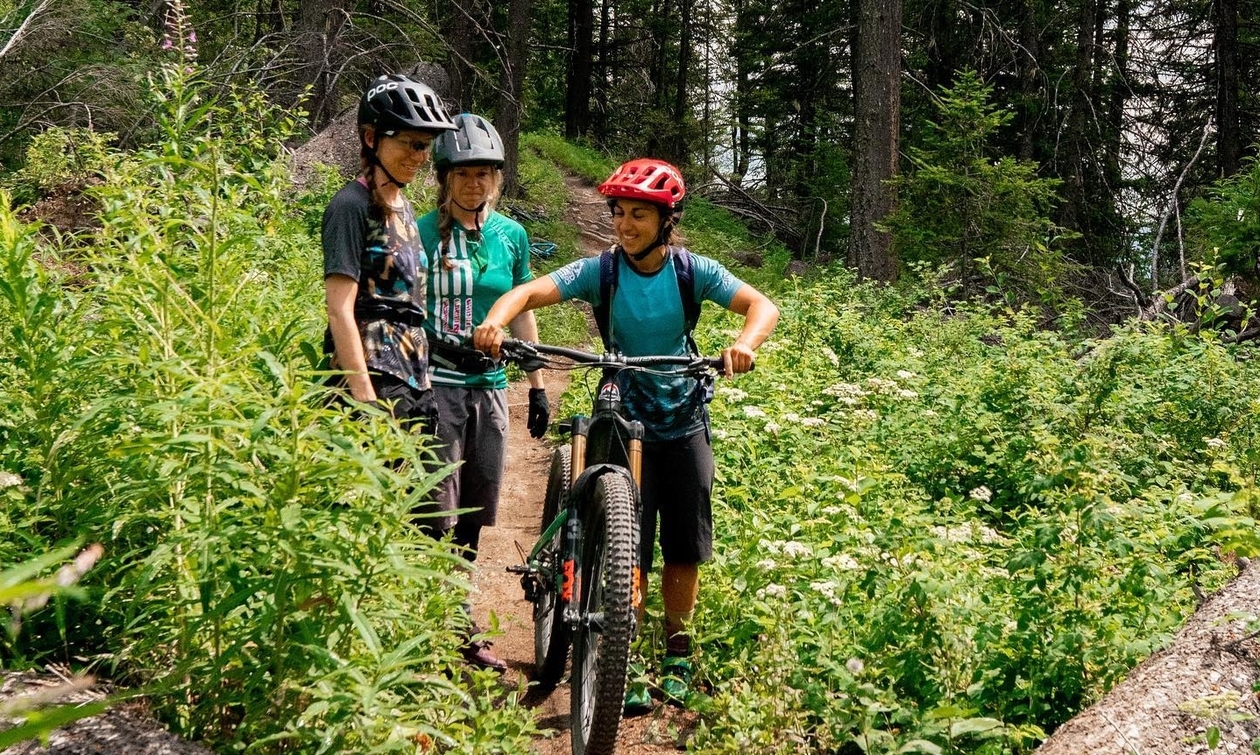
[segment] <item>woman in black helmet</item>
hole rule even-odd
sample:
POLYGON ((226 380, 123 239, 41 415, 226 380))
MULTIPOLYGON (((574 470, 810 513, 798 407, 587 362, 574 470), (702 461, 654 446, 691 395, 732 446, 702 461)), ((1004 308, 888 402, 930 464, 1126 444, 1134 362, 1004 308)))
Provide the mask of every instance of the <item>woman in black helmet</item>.
POLYGON ((358 130, 361 146, 361 172, 334 196, 323 215, 322 234, 328 327, 324 347, 331 355, 331 367, 345 371, 344 383, 355 400, 367 403, 384 401, 397 418, 432 434, 436 423, 436 409, 428 375, 428 347, 423 327, 426 277, 425 262, 411 205, 401 190, 414 179, 427 160, 430 146, 438 134, 456 128, 433 89, 402 74, 377 77, 361 98, 358 113, 358 130))
MULTIPOLYGON (((438 207, 419 219, 419 230, 428 261, 427 319, 424 325, 432 347, 431 378, 440 417, 437 430, 439 458, 450 463, 463 462, 435 491, 439 508, 447 514, 441 525, 453 528, 453 537, 469 561, 475 561, 481 527, 495 524, 505 459, 508 424, 507 379, 502 367, 488 370, 468 357, 466 342, 497 298, 515 286, 530 280, 528 235, 521 225, 494 210, 502 185, 503 143, 495 127, 481 116, 465 113, 455 117, 456 129, 440 134, 433 147, 433 161, 439 183, 438 207)), ((546 431, 550 411, 540 373, 530 374, 528 429, 536 439, 546 431)), ((507 666, 482 643, 469 643, 464 654, 471 663, 500 670, 507 666)), ((523 314, 510 324, 513 335, 528 340, 538 340, 533 312, 523 314)))

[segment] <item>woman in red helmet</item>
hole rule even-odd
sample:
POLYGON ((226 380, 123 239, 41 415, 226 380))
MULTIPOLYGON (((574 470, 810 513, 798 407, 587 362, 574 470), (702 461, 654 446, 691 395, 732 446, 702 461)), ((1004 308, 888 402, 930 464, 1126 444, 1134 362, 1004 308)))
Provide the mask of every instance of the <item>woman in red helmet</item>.
MULTIPOLYGON (((604 313, 599 326, 607 347, 630 356, 689 353, 691 304, 682 300, 688 289, 695 303, 710 300, 745 318, 741 334, 722 352, 727 376, 751 370, 756 349, 769 335, 778 321, 778 308, 755 288, 737 279, 717 261, 691 253, 682 247, 676 231, 687 189, 677 168, 658 159, 638 159, 623 164, 598 189, 608 199, 618 243, 611 249, 615 286, 610 286, 599 257, 582 259, 509 291, 498 299, 474 333, 474 346, 497 356, 504 329, 519 313, 575 298, 585 300, 604 313), (603 290, 611 301, 602 301, 603 290)), ((714 474, 705 391, 693 380, 626 371, 618 376, 624 411, 644 424, 642 479, 641 587, 644 591, 651 566, 658 518, 664 564, 662 578, 667 646, 660 687, 668 700, 682 702, 688 694, 691 671, 689 625, 698 595, 698 565, 710 558, 712 541, 711 491, 714 474)), ((651 706, 645 685, 631 682, 625 699, 628 713, 651 706)))

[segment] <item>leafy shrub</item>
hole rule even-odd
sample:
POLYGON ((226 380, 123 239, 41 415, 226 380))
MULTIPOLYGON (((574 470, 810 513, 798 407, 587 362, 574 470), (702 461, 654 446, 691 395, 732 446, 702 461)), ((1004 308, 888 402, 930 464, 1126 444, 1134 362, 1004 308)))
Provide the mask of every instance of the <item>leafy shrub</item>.
POLYGON ((83 128, 67 128, 53 126, 33 137, 26 150, 24 166, 10 178, 10 187, 14 194, 13 199, 20 203, 30 203, 60 188, 81 185, 91 178, 99 176, 116 159, 109 146, 116 138, 115 134, 98 132, 83 128))
MULTIPOLYGON (((1037 316, 949 302, 947 310, 906 307, 920 296, 856 283, 843 270, 832 270, 776 294, 784 318, 753 372, 718 388, 714 411, 716 558, 706 569, 698 619, 702 650, 700 671, 713 690, 694 749, 699 752, 768 751, 1021 753, 1120 679, 1134 664, 1167 641, 1193 606, 1192 584, 1213 587, 1227 577, 1215 550, 1256 551, 1254 465, 1244 467, 1256 430, 1246 386, 1256 369, 1207 337, 1149 324, 1118 330, 1106 341, 1083 345, 1037 329, 1037 316)), ((726 335, 708 329, 699 338, 720 343, 726 335)))
POLYGON ((36 262, 36 238, 9 214, 0 215, 0 321, 12 335, 0 347, 5 379, 0 387, 0 466, 26 482, 2 491, 16 527, 0 535, 0 553, 18 553, 78 535, 101 539, 113 555, 88 583, 95 599, 67 619, 65 632, 33 632, 22 653, 66 652, 100 658, 120 677, 151 689, 153 706, 184 734, 256 752, 398 752, 433 746, 449 752, 524 752, 533 724, 488 674, 457 675, 465 586, 454 555, 418 532, 411 513, 441 474, 422 442, 373 409, 343 409, 315 370, 323 321, 318 253, 279 170, 247 160, 210 127, 225 112, 193 82, 168 69, 163 79, 161 120, 172 140, 121 161, 96 191, 103 212, 89 243, 91 274, 78 288, 66 288, 36 262))
POLYGON ((937 106, 938 118, 930 126, 924 147, 909 150, 910 169, 893 181, 898 191, 899 209, 884 223, 893 236, 900 259, 908 263, 950 264, 971 291, 983 290, 1020 300, 1057 301, 1061 296, 1055 283, 1068 267, 1054 245, 1067 234, 1049 219, 1059 181, 1036 177, 1037 165, 994 155, 989 143, 991 136, 1014 117, 988 102, 992 87, 984 86, 974 72, 963 72, 954 87, 942 89, 937 106))

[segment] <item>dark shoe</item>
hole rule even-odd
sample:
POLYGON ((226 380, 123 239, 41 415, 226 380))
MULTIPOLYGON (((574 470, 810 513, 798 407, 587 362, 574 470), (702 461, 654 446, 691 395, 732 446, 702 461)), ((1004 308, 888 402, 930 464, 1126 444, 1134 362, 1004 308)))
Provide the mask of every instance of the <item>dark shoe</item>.
POLYGON ((629 717, 643 714, 649 712, 652 707, 652 700, 646 683, 639 681, 628 681, 624 701, 623 715, 629 717))
POLYGON ((675 656, 667 656, 662 663, 662 672, 661 687, 665 700, 674 705, 685 706, 690 693, 690 685, 692 674, 691 662, 686 658, 675 656))
POLYGON ((491 642, 479 640, 477 641, 470 641, 460 648, 465 661, 471 665, 499 672, 507 670, 507 663, 493 654, 490 649, 491 642))

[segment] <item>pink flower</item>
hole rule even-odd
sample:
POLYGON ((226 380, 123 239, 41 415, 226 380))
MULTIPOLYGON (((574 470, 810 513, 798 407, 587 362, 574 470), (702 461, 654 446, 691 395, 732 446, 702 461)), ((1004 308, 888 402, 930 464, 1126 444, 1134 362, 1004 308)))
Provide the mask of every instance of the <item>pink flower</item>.
POLYGON ((173 43, 169 36, 164 37, 161 47, 162 50, 168 50, 173 47, 173 43))
POLYGON ((194 45, 197 41, 195 31, 190 31, 188 37, 188 41, 194 45))

